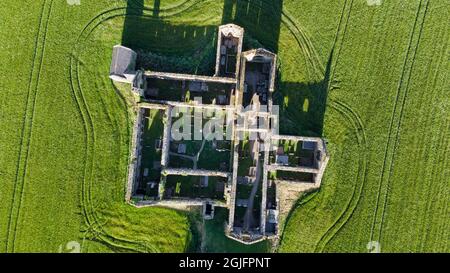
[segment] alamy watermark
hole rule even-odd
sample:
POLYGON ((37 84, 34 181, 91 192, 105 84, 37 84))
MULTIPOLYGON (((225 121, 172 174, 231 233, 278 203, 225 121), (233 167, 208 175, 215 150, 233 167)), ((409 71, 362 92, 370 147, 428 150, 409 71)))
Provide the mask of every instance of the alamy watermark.
MULTIPOLYGON (((269 108, 267 105, 251 105, 246 107, 239 106, 235 108, 199 106, 195 107, 189 106, 176 106, 172 108, 171 115, 168 117, 171 121, 170 134, 172 140, 177 141, 188 140, 186 141, 199 140, 205 140, 210 141, 215 140, 219 141, 226 140, 257 140, 263 142, 270 140, 270 135, 277 135, 279 131, 279 109, 278 105, 274 105, 269 108)), ((201 97, 194 100, 201 103, 201 97)))
POLYGON ((59 246, 58 251, 60 253, 81 253, 81 246, 79 242, 75 241, 69 241, 65 246, 61 245, 59 246))
POLYGON ((367 246, 366 246, 369 253, 381 253, 381 246, 379 242, 377 241, 371 241, 369 242, 368 242, 367 246))
POLYGON ((378 6, 382 4, 383 0, 367 0, 367 5, 372 6, 378 6))
POLYGON ((81 0, 66 0, 68 5, 72 5, 70 6, 77 5, 81 5, 81 0))

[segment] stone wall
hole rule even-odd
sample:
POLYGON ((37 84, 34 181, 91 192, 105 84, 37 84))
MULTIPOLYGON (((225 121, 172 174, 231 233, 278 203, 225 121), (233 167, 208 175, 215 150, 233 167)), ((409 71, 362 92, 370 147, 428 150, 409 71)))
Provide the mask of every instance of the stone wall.
POLYGON ((141 138, 143 127, 143 121, 144 109, 139 107, 134 124, 133 131, 131 147, 130 156, 130 162, 128 170, 128 178, 125 197, 126 201, 129 201, 135 190, 137 186, 140 164, 140 159, 141 149, 142 149, 140 140, 141 138))
POLYGON ((230 34, 234 37, 239 39, 239 42, 236 55, 237 57, 236 70, 236 74, 237 76, 239 72, 240 60, 239 56, 241 55, 244 35, 244 29, 234 24, 229 24, 225 25, 219 26, 218 36, 217 39, 216 58, 215 75, 219 75, 220 59, 220 50, 222 43, 222 35, 226 36, 230 34))
POLYGON ((227 178, 231 175, 230 174, 229 172, 214 171, 198 169, 196 170, 184 168, 164 168, 163 170, 163 174, 166 175, 180 175, 201 176, 215 176, 227 178))
POLYGON ((145 71, 145 76, 150 78, 154 78, 172 80, 182 80, 193 81, 208 82, 212 82, 230 84, 235 84, 237 79, 233 78, 219 77, 209 76, 197 75, 185 74, 175 73, 163 72, 145 71))

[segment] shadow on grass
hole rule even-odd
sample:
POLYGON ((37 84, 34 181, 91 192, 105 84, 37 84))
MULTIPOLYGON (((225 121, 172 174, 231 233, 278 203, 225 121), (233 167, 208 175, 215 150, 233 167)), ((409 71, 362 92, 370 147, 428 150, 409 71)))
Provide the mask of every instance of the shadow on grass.
POLYGON ((333 53, 331 52, 326 68, 324 79, 320 82, 310 83, 277 82, 277 91, 274 93, 273 100, 274 105, 279 105, 280 109, 280 132, 283 134, 289 134, 316 137, 323 137, 323 126, 328 94, 328 86, 332 61, 331 57, 333 53))
MULTIPOLYGON (((324 78, 321 82, 309 83, 285 82, 277 82, 277 87, 273 99, 274 105, 279 105, 280 109, 280 133, 284 134, 288 134, 320 137, 323 133, 323 126, 327 97, 327 89, 329 73, 331 62, 331 58, 327 65, 327 70, 324 78)), ((280 32, 283 1, 272 1, 270 6, 261 1, 247 0, 225 0, 222 18, 222 24, 233 23, 241 26, 245 29, 246 41, 243 48, 247 50, 258 44, 278 54, 278 47, 280 32)), ((281 79, 281 71, 278 71, 277 79, 281 79)))
MULTIPOLYGON (((205 26, 173 25, 159 18, 161 0, 154 0, 151 14, 147 11, 143 0, 135 0, 129 2, 125 19, 122 38, 122 44, 137 51, 139 56, 138 61, 138 66, 147 70, 211 75, 214 71, 216 50, 215 46, 217 27, 212 25, 205 26)), ((280 133, 310 136, 322 136, 324 116, 327 97, 327 87, 330 61, 329 60, 325 77, 323 81, 314 83, 277 82, 277 90, 274 94, 274 104, 280 105, 280 133)), ((225 0, 222 18, 222 24, 235 23, 245 28, 245 38, 244 49, 262 46, 278 54, 278 45, 280 33, 282 1, 276 1, 269 6, 265 2, 249 0, 225 0)), ((278 80, 281 75, 279 70, 278 80)))
POLYGON ((215 46, 217 27, 212 25, 200 26, 173 24, 159 17, 160 13, 160 0, 155 0, 152 7, 145 7, 143 0, 128 1, 122 36, 122 45, 134 49, 138 54, 138 67, 148 70, 167 72, 192 73, 195 74, 213 74, 215 63, 215 46))
MULTIPOLYGON (((222 24, 233 23, 245 28, 245 35, 250 36, 255 39, 267 49, 276 53, 278 52, 278 44, 280 32, 281 18, 281 13, 283 4, 283 0, 271 1, 270 7, 262 1, 248 0, 225 0, 222 18, 222 24)), ((251 49, 244 45, 244 50, 251 49)))

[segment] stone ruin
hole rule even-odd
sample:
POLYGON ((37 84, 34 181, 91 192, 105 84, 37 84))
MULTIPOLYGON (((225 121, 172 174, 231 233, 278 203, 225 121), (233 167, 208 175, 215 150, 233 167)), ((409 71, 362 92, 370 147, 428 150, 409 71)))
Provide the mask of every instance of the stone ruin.
POLYGON ((129 83, 132 87, 132 91, 141 97, 133 131, 128 178, 125 200, 138 207, 155 205, 176 208, 192 206, 203 206, 204 219, 214 218, 214 206, 228 207, 229 217, 225 232, 228 237, 246 244, 251 244, 265 239, 278 237, 279 210, 280 196, 277 190, 277 184, 301 186, 303 190, 313 190, 319 188, 329 157, 324 140, 320 138, 280 135, 272 128, 279 118, 273 111, 272 94, 275 90, 275 84, 277 55, 262 48, 242 52, 244 29, 232 23, 218 27, 217 48, 215 72, 214 76, 208 76, 137 70, 136 65, 137 54, 131 49, 118 45, 114 47, 110 72, 110 78, 114 81, 129 83), (189 168, 174 168, 169 166, 169 155, 171 120, 171 113, 175 107, 185 107, 207 109, 224 109, 231 112, 236 119, 241 118, 248 120, 248 124, 268 124, 267 128, 243 127, 232 121, 231 167, 229 171, 208 170, 189 168), (141 160, 145 109, 158 109, 164 113, 163 123, 164 127, 161 141, 157 141, 161 154, 160 168, 161 176, 156 194, 154 199, 145 199, 143 195, 137 193, 139 181, 139 171, 143 168, 141 160), (220 177, 226 181, 224 189, 224 201, 207 198, 190 198, 164 199, 165 183, 167 175, 202 177, 220 177), (196 91, 201 95, 217 94, 217 98, 208 103, 193 101, 187 101, 184 94, 174 100, 166 90, 161 91, 152 85, 158 81, 168 81, 180 87, 197 86, 196 91), (244 157, 251 163, 246 175, 239 174, 239 166, 244 157), (237 198, 241 187, 251 189, 250 196, 247 200, 237 198), (246 142, 245 137, 249 134, 257 134, 256 139, 246 142), (250 106, 250 111, 242 111, 242 107, 250 106), (248 152, 243 148, 244 144, 249 146, 248 152), (288 148, 292 145, 297 145, 295 149, 288 148), (266 111, 260 110, 263 105, 266 111))

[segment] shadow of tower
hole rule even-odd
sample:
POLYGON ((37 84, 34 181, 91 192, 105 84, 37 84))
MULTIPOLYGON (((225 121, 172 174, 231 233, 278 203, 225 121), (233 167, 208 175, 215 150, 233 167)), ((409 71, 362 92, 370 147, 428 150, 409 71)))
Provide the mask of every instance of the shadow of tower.
POLYGON ((154 0, 152 7, 145 5, 144 0, 128 0, 122 35, 122 45, 134 49, 138 54, 138 67, 151 70, 165 72, 174 72, 196 74, 212 74, 214 70, 215 54, 215 38, 218 27, 214 25, 196 26, 185 24, 172 24, 165 20, 162 14, 161 4, 162 0, 154 0), (150 53, 152 56, 152 61, 148 61, 150 53), (180 53, 181 51, 183 55, 176 55, 180 53))
MULTIPOLYGON (((152 7, 146 7, 143 0, 129 0, 127 6, 122 37, 122 45, 136 50, 139 54, 143 52, 157 54, 157 59, 153 58, 151 62, 138 58, 138 66, 155 71, 190 73, 211 75, 214 71, 215 53, 215 41, 217 33, 217 25, 198 26, 170 24, 161 17, 161 0, 154 0, 152 7), (171 46, 160 46, 165 44, 171 46)), ((278 71, 276 90, 273 97, 274 103, 280 107, 280 133, 285 134, 312 136, 323 136, 323 123, 326 103, 329 66, 331 62, 331 56, 322 82, 292 82, 280 81, 282 72, 278 71)), ((282 26, 282 18, 283 0, 270 1, 254 0, 224 0, 223 12, 221 20, 221 24, 234 23, 245 29, 244 42, 244 50, 259 47, 263 47, 275 53, 279 53, 280 30, 282 26)), ((299 71, 307 68, 299 66, 299 71)))
POLYGON ((244 28, 248 47, 248 39, 254 39, 258 41, 267 49, 275 53, 278 53, 278 44, 280 32, 283 0, 272 1, 269 8, 265 1, 257 0, 225 0, 222 19, 222 24, 233 23, 238 25, 244 28))
MULTIPOLYGON (((280 81, 282 72, 278 71, 276 90, 273 97, 274 103, 280 107, 280 133, 285 134, 312 136, 320 137, 323 133, 323 124, 326 105, 328 79, 332 53, 330 55, 323 80, 318 82, 286 82, 280 81)), ((283 0, 275 0, 270 2, 259 0, 225 0, 222 17, 222 24, 233 23, 239 25, 245 29, 244 50, 248 50, 258 45, 278 54, 280 34, 282 19, 283 0)), ((299 70, 306 70, 306 67, 299 67, 299 70)))

